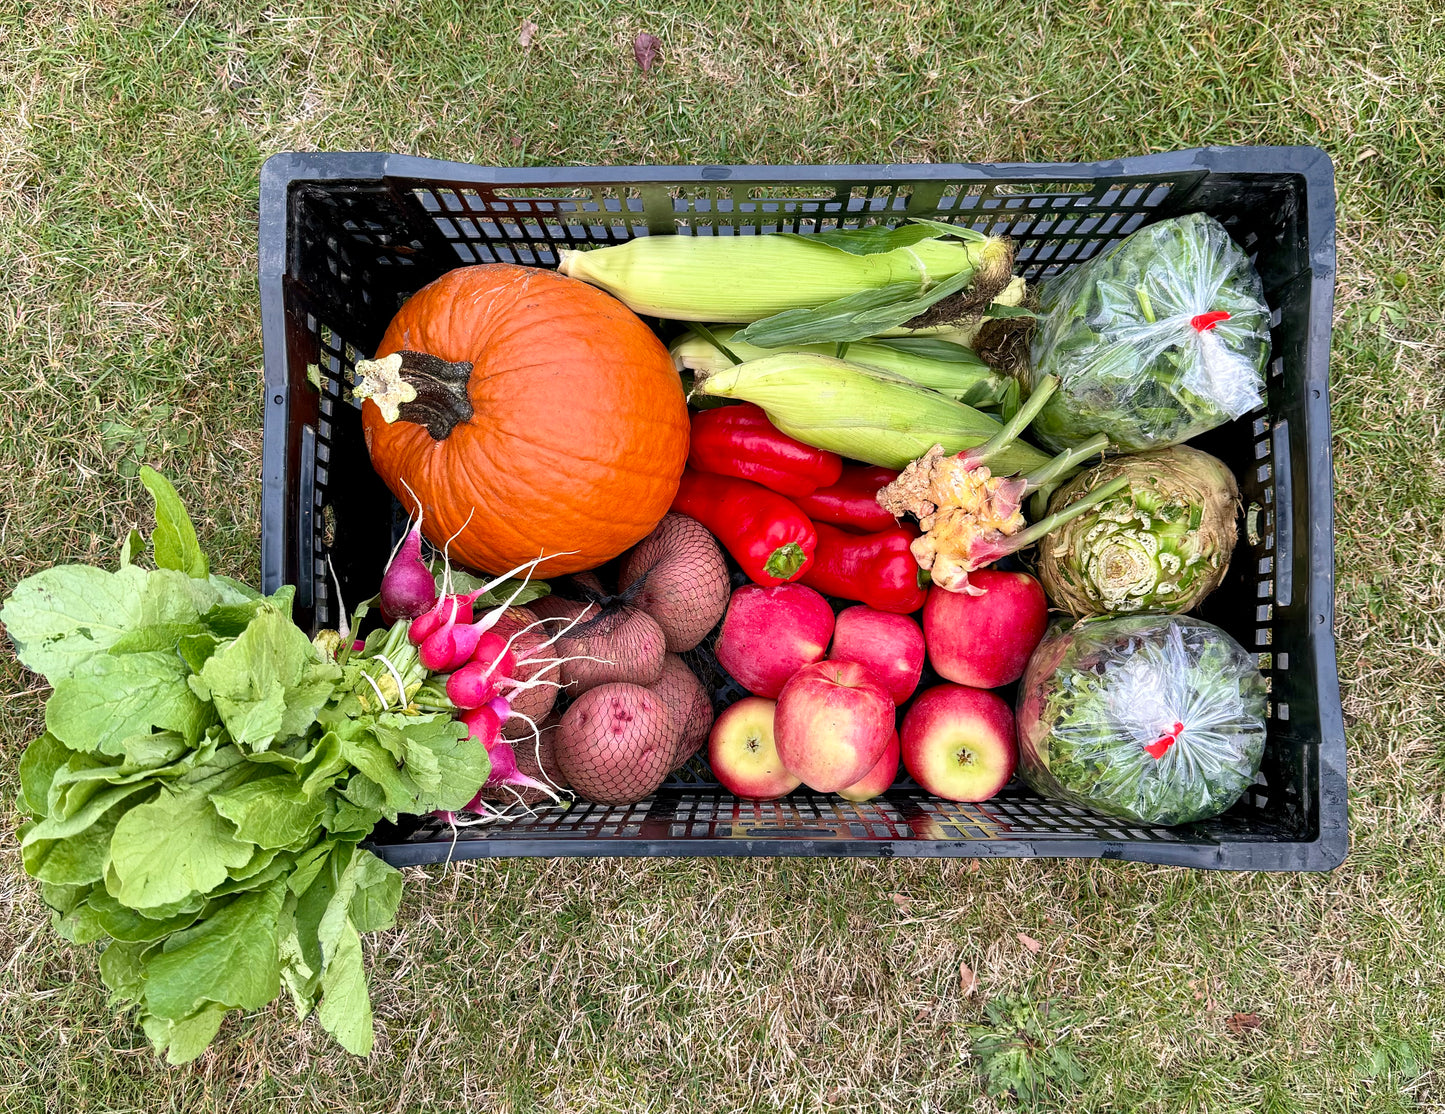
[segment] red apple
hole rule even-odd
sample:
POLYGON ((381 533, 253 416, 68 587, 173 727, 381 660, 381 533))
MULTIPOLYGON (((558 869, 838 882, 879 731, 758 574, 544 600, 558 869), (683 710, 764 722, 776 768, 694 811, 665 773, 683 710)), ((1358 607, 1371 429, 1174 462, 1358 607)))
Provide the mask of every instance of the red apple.
POLYGON ((985 591, 978 595, 947 591, 936 586, 931 589, 922 615, 928 658, 934 670, 947 680, 979 688, 995 688, 1018 680, 1047 626, 1047 601, 1039 581, 1025 573, 985 569, 969 574, 970 585, 985 591))
POLYGON ((859 781, 838 791, 838 795, 853 802, 865 802, 879 796, 890 788, 896 778, 900 754, 900 743, 898 733, 894 731, 883 753, 870 771, 859 781))
POLYGON ((800 780, 785 769, 778 755, 774 739, 775 701, 757 697, 747 697, 731 705, 715 721, 708 740, 708 756, 713 773, 724 787, 739 797, 758 800, 774 799, 786 795, 798 787, 800 780))
POLYGON ((775 722, 776 745, 785 767, 810 787, 821 792, 832 792, 854 784, 875 766, 894 731, 895 706, 885 687, 866 667, 849 661, 822 661, 803 667, 787 682, 779 696, 775 722))
POLYGON ((919 682, 925 656, 925 643, 923 633, 917 621, 908 616, 881 611, 865 606, 854 606, 837 615, 828 659, 858 662, 870 669, 889 691, 896 705, 901 705, 913 694, 919 682))
POLYGON ((952 801, 977 802, 991 798, 1008 783, 1016 768, 1018 757, 1013 713, 1005 701, 992 692, 955 684, 943 684, 926 690, 915 700, 903 720, 901 731, 901 758, 911 776, 924 790, 952 801))
POLYGON ((832 610, 823 595, 801 584, 786 583, 771 587, 746 585, 733 592, 716 646, 716 660, 734 679, 755 695, 776 698, 790 677, 804 666, 823 658, 835 624, 832 610))

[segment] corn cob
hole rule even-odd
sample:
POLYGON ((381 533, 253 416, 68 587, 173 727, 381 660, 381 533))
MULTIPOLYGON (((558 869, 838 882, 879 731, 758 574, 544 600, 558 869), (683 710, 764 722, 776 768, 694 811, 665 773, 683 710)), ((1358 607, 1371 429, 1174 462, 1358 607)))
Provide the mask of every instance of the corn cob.
MULTIPOLYGON (((901 468, 938 444, 951 454, 983 444, 1002 429, 1000 423, 973 408, 899 376, 820 355, 789 353, 747 361, 700 379, 694 390, 707 396, 741 399, 758 404, 781 431, 810 445, 878 466, 901 468)), ((1033 471, 1049 462, 1047 455, 1022 442, 1014 442, 995 458, 1001 474, 1033 471)))
MULTIPOLYGON (((936 345, 950 350, 947 359, 917 354, 906 349, 907 341, 899 348, 880 341, 853 341, 846 349, 847 362, 867 368, 888 372, 975 407, 998 406, 1010 381, 1009 377, 988 367, 971 349, 955 345, 936 345)), ((734 363, 717 346, 691 331, 674 343, 671 350, 678 371, 693 371, 699 379, 724 370, 734 363)), ((837 344, 791 345, 781 349, 764 349, 735 339, 736 328, 719 326, 711 331, 716 340, 741 362, 787 353, 798 353, 827 356, 836 355, 837 344)))
POLYGON ((978 275, 988 297, 1009 283, 1013 252, 1007 240, 981 237, 925 239, 902 248, 858 254, 806 236, 768 234, 753 236, 652 236, 589 251, 562 250, 559 271, 607 290, 639 314, 689 321, 753 322, 787 310, 816 308, 862 292, 895 286, 922 291, 961 274, 978 275))

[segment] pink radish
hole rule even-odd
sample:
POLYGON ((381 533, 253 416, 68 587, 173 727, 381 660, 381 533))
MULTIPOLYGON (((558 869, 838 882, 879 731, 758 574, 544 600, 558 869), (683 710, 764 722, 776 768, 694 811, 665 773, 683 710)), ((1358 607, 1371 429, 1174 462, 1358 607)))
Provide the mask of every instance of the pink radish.
POLYGON ((484 707, 496 695, 498 678, 486 662, 469 661, 451 674, 446 683, 447 697, 461 709, 476 709, 484 707))
MULTIPOLYGON (((551 786, 519 772, 515 752, 511 744, 500 738, 500 720, 490 707, 480 707, 461 717, 461 722, 467 726, 471 737, 486 747, 492 767, 483 789, 505 786, 518 786, 545 791, 556 801, 556 795, 551 786)), ((467 811, 476 812, 484 811, 480 791, 477 796, 467 807, 467 811)))

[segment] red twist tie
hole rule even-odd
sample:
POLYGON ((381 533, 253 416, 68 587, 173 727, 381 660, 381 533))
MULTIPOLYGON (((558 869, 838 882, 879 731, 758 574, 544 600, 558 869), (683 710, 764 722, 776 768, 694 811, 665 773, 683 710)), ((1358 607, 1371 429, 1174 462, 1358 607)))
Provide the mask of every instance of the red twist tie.
POLYGON ((1212 311, 1194 316, 1191 320, 1192 327, 1197 331, 1202 332, 1212 329, 1221 321, 1228 320, 1231 315, 1226 311, 1212 311))
POLYGON ((1171 731, 1165 733, 1154 742, 1144 747, 1145 752, 1155 759, 1160 759, 1177 741, 1184 728, 1182 723, 1176 721, 1171 731))

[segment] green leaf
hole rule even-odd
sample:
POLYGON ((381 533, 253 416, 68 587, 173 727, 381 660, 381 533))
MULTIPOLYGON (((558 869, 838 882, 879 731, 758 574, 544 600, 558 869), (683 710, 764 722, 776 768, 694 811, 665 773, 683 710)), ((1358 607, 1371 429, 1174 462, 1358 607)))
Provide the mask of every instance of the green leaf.
POLYGON ((153 497, 155 505, 156 528, 151 538, 157 568, 178 570, 193 578, 205 579, 209 573, 208 560, 201 551, 193 525, 177 492, 167 479, 149 466, 142 466, 139 471, 141 481, 153 497))
POLYGON ((30 829, 22 841, 22 847, 49 841, 62 840, 78 835, 97 822, 112 808, 131 797, 141 793, 152 791, 154 786, 144 781, 116 786, 108 786, 102 783, 68 815, 51 815, 30 829))
MULTIPOLYGON (((355 740, 341 739, 342 754, 348 762, 380 789, 383 795, 380 805, 394 814, 411 811, 416 795, 410 780, 397 767, 395 759, 372 737, 355 740)), ((369 797, 356 803, 370 805, 373 801, 369 797)))
POLYGON ((871 255, 909 247, 926 240, 948 237, 980 242, 987 238, 970 228, 922 218, 913 218, 912 222, 892 228, 880 225, 856 229, 838 229, 808 234, 784 233, 779 234, 798 241, 820 244, 855 255, 871 255))
POLYGON ((221 638, 233 638, 239 636, 262 609, 267 606, 280 611, 290 619, 295 591, 293 585, 284 585, 269 597, 257 596, 248 600, 217 603, 202 616, 203 621, 210 631, 221 638))
POLYGON ((302 779, 302 794, 309 796, 331 787, 338 776, 347 769, 347 763, 342 751, 340 738, 333 732, 327 732, 300 762, 295 769, 296 776, 302 779))
POLYGON ((210 797, 217 811, 236 825, 236 836, 265 848, 282 848, 315 833, 326 800, 321 792, 309 796, 295 777, 288 774, 278 774, 255 780, 210 797))
POLYGON ((322 995, 317 1008, 317 1016, 324 1029, 333 1035, 345 1050, 357 1055, 367 1055, 372 1051, 374 1036, 372 1011, 366 980, 363 956, 359 936, 349 920, 345 920, 320 982, 322 995))
POLYGON ((211 574, 207 580, 215 592, 219 603, 224 604, 235 604, 263 598, 260 592, 241 582, 226 576, 211 574))
POLYGON ((393 926, 402 895, 402 874, 369 852, 358 849, 355 856, 355 890, 348 907, 349 919, 359 933, 382 931, 393 926))
POLYGON ((158 950, 158 946, 153 944, 114 942, 107 947, 99 958, 99 971, 103 982, 111 992, 110 1004, 139 1001, 144 989, 148 955, 158 950))
POLYGON ((60 680, 46 706, 46 729, 74 750, 121 754, 124 741, 130 736, 149 735, 155 728, 176 730, 189 742, 195 742, 214 720, 214 713, 187 687, 187 669, 174 653, 148 652, 117 656, 99 655, 79 663, 72 674, 60 680))
POLYGON ((416 798, 406 813, 423 814, 433 811, 456 811, 471 801, 490 773, 490 763, 485 749, 468 737, 465 726, 443 714, 432 717, 382 717, 383 721, 402 721, 408 748, 408 763, 422 749, 429 751, 436 764, 437 774, 422 784, 420 778, 416 778, 416 798))
POLYGON ((330 697, 342 670, 333 662, 324 661, 303 632, 281 610, 265 602, 241 634, 211 655, 191 687, 209 694, 234 741, 263 751, 276 738, 305 733, 330 697))
POLYGON ((974 280, 976 272, 972 267, 964 269, 923 291, 918 283, 902 283, 861 291, 818 307, 790 309, 752 323, 732 337, 734 341, 766 348, 780 348, 794 345, 859 341, 903 324, 945 298, 967 287, 974 280))
POLYGON ((174 932, 184 929, 195 923, 201 914, 200 908, 158 919, 154 919, 124 905, 108 893, 103 886, 96 886, 86 902, 104 932, 115 939, 125 942, 147 942, 160 940, 174 932))
POLYGON ((172 623, 149 625, 122 634, 110 648, 110 654, 127 654, 154 651, 173 652, 181 640, 204 632, 204 627, 198 622, 172 623))
MULTIPOLYGON (((27 873, 41 881, 67 885, 79 885, 97 882, 104 878, 110 861, 113 832, 124 812, 124 807, 115 807, 73 834, 51 839, 33 839, 36 828, 22 829, 22 862, 27 873)), ((149 787, 138 786, 125 788, 145 789, 149 787)))
POLYGON ((124 634, 146 627, 198 623, 202 607, 208 608, 216 601, 213 588, 170 570, 145 571, 132 564, 113 572, 81 565, 65 565, 49 568, 21 581, 0 611, 0 623, 4 624, 22 663, 54 684, 73 673, 83 662, 110 649, 124 634))
POLYGON ((209 892, 226 880, 229 869, 249 863, 255 845, 235 838, 233 825, 219 815, 204 791, 194 790, 179 794, 164 791, 153 801, 130 810, 119 821, 111 843, 112 864, 120 889, 112 891, 120 902, 140 910, 186 899, 193 894, 209 892))
POLYGON ((95 884, 66 885, 41 881, 39 886, 42 899, 49 908, 62 915, 67 914, 98 888, 95 884))
POLYGON ((1039 317, 1035 311, 1024 306, 1003 304, 998 302, 992 302, 984 316, 991 319, 1034 318, 1039 317))
POLYGON ((185 1019, 206 1002, 245 1009, 257 1009, 269 1003, 279 992, 278 920, 286 888, 279 878, 263 890, 245 893, 205 920, 168 940, 161 953, 151 959, 145 978, 144 1005, 155 1016, 171 1019, 185 1019))
POLYGON ((54 776, 66 765, 73 753, 50 733, 46 731, 27 746, 19 761, 20 796, 19 807, 21 811, 38 819, 44 818, 48 811, 48 801, 54 776))
POLYGON ((57 934, 70 943, 77 945, 88 944, 104 939, 108 936, 100 918, 87 900, 79 904, 65 915, 58 914, 52 915, 52 928, 57 934))
POLYGON ((328 841, 311 848, 298 857, 293 870, 287 879, 288 889, 296 896, 303 895, 326 867, 329 858, 337 844, 328 841))
MULTIPOLYGON (((362 840, 368 836, 382 817, 380 806, 366 807, 343 798, 337 798, 334 813, 327 825, 329 831, 335 835, 350 835, 362 840)), ((374 785, 368 780, 357 775, 352 782, 363 781, 368 785, 374 785)), ((375 791, 379 801, 382 796, 379 789, 375 791)))
MULTIPOLYGON (((516 579, 509 579, 477 597, 474 603, 474 610, 478 613, 485 609, 496 607, 511 600, 511 606, 522 606, 551 594, 551 588, 546 582, 534 579, 526 582, 516 579)), ((454 567, 452 571, 452 591, 459 594, 465 594, 478 590, 491 581, 476 576, 454 567)), ((439 594, 442 589, 444 569, 440 559, 433 559, 427 563, 434 576, 439 594)))
POLYGON ((144 536, 137 530, 131 529, 122 544, 119 556, 119 566, 124 567, 132 564, 135 558, 146 550, 146 542, 144 536))
POLYGON ((294 915, 295 927, 304 963, 313 972, 323 972, 330 949, 334 946, 356 888, 356 875, 354 860, 358 852, 348 844, 335 844, 314 880, 298 898, 294 915))
POLYGON ((141 1016, 141 1025, 157 1054, 164 1053, 167 1063, 176 1066, 192 1061, 204 1052, 216 1035, 228 1010, 225 1006, 207 1005, 190 1016, 179 1021, 168 1020, 148 1013, 141 1016))

